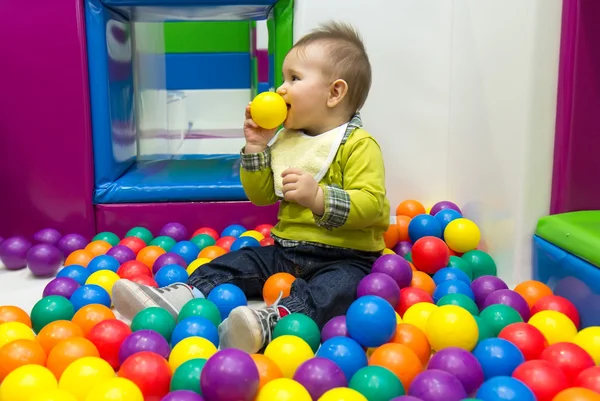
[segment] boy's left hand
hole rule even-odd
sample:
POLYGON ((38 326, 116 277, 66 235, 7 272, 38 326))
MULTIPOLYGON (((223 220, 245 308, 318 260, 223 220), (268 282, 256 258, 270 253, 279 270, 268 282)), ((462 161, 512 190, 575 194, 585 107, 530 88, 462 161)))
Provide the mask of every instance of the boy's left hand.
POLYGON ((318 215, 322 215, 324 211, 324 206, 323 193, 322 189, 312 175, 305 172, 297 168, 289 168, 282 172, 283 181, 282 182, 283 186, 282 190, 285 201, 292 201, 310 209, 318 215))

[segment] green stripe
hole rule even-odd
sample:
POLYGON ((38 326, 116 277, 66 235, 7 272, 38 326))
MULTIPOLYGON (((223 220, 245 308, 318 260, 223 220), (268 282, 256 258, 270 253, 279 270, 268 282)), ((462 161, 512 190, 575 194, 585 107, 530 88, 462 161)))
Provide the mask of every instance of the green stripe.
POLYGON ((195 21, 193 22, 166 22, 164 25, 165 53, 207 53, 246 52, 250 52, 250 27, 251 21, 195 21))
POLYGON ((279 0, 274 7, 274 30, 275 35, 271 35, 271 31, 269 31, 269 37, 274 36, 274 63, 275 73, 274 78, 275 80, 274 85, 275 89, 283 83, 282 65, 287 54, 293 46, 293 29, 294 1, 292 0, 279 0))

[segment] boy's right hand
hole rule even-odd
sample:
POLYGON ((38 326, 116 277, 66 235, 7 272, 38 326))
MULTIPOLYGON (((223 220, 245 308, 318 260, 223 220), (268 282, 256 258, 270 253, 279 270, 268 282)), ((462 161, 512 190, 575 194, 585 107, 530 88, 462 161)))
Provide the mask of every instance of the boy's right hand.
POLYGON ((268 142, 272 139, 278 129, 265 129, 258 126, 251 117, 250 104, 248 104, 245 111, 244 134, 246 140, 246 144, 243 152, 249 154, 262 152, 267 148, 268 142))

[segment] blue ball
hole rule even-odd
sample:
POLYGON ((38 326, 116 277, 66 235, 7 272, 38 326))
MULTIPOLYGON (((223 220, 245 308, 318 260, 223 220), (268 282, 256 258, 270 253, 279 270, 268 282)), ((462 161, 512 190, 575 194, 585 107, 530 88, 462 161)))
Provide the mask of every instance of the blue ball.
POLYGON ((435 214, 435 218, 439 222, 442 232, 443 233, 447 225, 452 221, 459 218, 463 217, 461 213, 455 210, 451 209, 444 209, 435 214))
POLYGON ((111 307, 111 299, 109 293, 103 288, 98 285, 92 284, 82 285, 82 286, 75 290, 70 299, 76 312, 84 306, 92 304, 100 304, 105 306, 109 308, 111 307))
POLYGON ((476 397, 484 401, 536 401, 536 398, 530 389, 522 382, 514 378, 506 376, 498 376, 484 382, 477 392, 476 397))
POLYGON ((76 281, 80 285, 85 285, 86 282, 91 273, 88 269, 80 265, 70 265, 65 267, 59 271, 56 277, 67 277, 72 279, 76 281))
POLYGON ((433 279, 437 287, 439 285, 444 281, 455 280, 461 281, 470 286, 471 282, 467 274, 458 268, 447 267, 439 270, 433 275, 433 279))
POLYGON ((108 270, 112 271, 116 273, 120 265, 119 261, 115 257, 108 255, 100 255, 93 258, 89 263, 87 267, 91 274, 101 270, 108 270))
POLYGON ((374 295, 367 295, 359 298, 352 303, 348 309, 346 315, 346 324, 349 336, 361 345, 365 347, 378 347, 388 342, 393 338, 397 326, 396 317, 394 309, 389 302, 382 298, 374 295))
POLYGON ((488 338, 480 342, 475 348, 472 353, 479 361, 483 369, 485 380, 500 376, 512 376, 513 371, 521 364, 526 361, 521 351, 513 343, 501 338, 488 338))
POLYGON ((473 300, 476 300, 473 292, 469 285, 462 281, 456 280, 446 280, 448 281, 443 281, 438 285, 434 291, 433 296, 433 300, 436 305, 443 296, 450 294, 459 293, 467 296, 473 300))
POLYGON ((221 236, 222 237, 229 236, 238 238, 242 234, 248 230, 244 227, 240 225, 235 224, 227 227, 222 231, 221 236))
POLYGON ((233 309, 239 306, 247 306, 247 298, 240 288, 232 284, 221 284, 213 289, 208 295, 207 299, 216 305, 220 313, 223 320, 228 317, 228 316, 233 309))
POLYGON ((189 337, 199 337, 204 338, 210 341, 218 348, 219 346, 219 339, 218 330, 214 323, 206 318, 198 316, 191 316, 184 319, 177 324, 172 332, 171 341, 172 348, 173 347, 182 340, 189 337))
POLYGON ((184 268, 176 264, 164 265, 155 275, 154 278, 159 287, 160 288, 165 287, 174 283, 186 283, 189 277, 188 273, 184 268))
POLYGON ((240 237, 237 239, 231 244, 230 251, 236 251, 242 248, 247 247, 259 247, 261 246, 259 241, 252 237, 246 236, 242 237, 240 237))
POLYGON ((191 241, 180 241, 171 248, 170 252, 180 255, 185 261, 188 265, 198 258, 198 255, 200 251, 199 247, 191 241))
POLYGON ((368 362, 366 354, 362 347, 354 340, 348 337, 342 336, 336 336, 327 340, 321 345, 316 354, 316 357, 326 358, 336 363, 342 370, 348 382, 349 382, 355 373, 362 368, 367 366, 368 362))
POLYGON ((410 222, 408 226, 408 233, 410 240, 414 243, 419 239, 427 236, 431 236, 439 238, 442 238, 443 231, 439 222, 435 217, 428 214, 422 214, 414 217, 410 222))

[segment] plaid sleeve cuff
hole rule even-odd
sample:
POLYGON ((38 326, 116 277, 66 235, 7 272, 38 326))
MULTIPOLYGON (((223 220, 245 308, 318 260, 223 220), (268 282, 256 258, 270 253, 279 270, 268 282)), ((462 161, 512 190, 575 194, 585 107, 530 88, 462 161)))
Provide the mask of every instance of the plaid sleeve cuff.
POLYGON ((350 196, 346 191, 338 187, 322 185, 325 207, 323 216, 314 215, 315 221, 318 226, 325 228, 329 230, 342 226, 347 221, 350 210, 350 196))
POLYGON ((263 152, 246 154, 243 148, 240 153, 241 161, 241 165, 244 170, 252 172, 257 172, 271 166, 271 156, 270 149, 268 146, 263 152))

